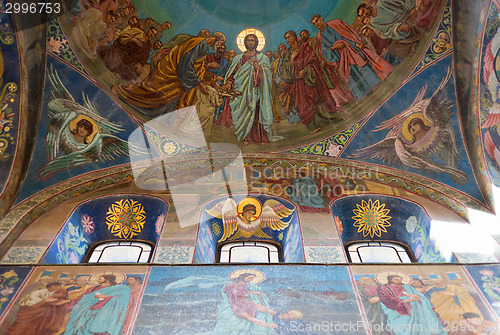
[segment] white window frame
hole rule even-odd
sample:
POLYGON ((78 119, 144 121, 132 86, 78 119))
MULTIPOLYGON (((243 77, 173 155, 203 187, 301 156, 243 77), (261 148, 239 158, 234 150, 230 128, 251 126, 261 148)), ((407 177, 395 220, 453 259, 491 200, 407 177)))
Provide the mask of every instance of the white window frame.
MULTIPOLYGON (((133 241, 107 241, 101 242, 89 250, 86 263, 97 264, 108 263, 135 263, 140 264, 149 263, 151 259, 153 254, 154 248, 151 244, 143 241, 131 240, 133 241), (125 259, 122 261, 105 261, 106 253, 111 251, 113 247, 114 248, 119 248, 124 247, 129 250, 135 250, 133 248, 137 248, 138 254, 135 262, 133 259, 125 259)), ((130 253, 125 252, 125 253, 130 255, 130 253)), ((116 249, 112 251, 115 252, 116 249)))
POLYGON ((387 263, 402 263, 406 264, 416 262, 409 248, 403 244, 392 241, 355 241, 357 242, 349 243, 346 247, 346 253, 350 263, 378 263, 382 264, 387 263), (366 252, 369 247, 374 251, 376 247, 381 251, 384 247, 384 251, 391 250, 393 251, 393 257, 390 261, 383 259, 383 255, 378 261, 367 261, 366 258, 368 254, 366 252), (365 260, 362 260, 364 256, 365 260))
POLYGON ((224 263, 228 264, 235 263, 266 263, 273 264, 282 262, 282 253, 281 249, 278 245, 271 243, 267 241, 232 241, 234 242, 225 243, 218 247, 217 263, 224 263), (237 257, 239 252, 243 251, 243 248, 247 248, 254 251, 259 249, 267 249, 267 256, 263 256, 268 259, 264 259, 245 261, 238 261, 237 257))

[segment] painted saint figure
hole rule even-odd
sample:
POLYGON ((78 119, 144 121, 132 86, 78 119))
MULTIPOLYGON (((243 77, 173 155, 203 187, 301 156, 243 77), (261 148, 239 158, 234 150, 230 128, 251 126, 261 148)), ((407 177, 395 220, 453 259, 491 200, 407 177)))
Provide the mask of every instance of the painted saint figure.
POLYGON ((303 124, 307 126, 312 135, 329 123, 329 114, 336 112, 338 109, 333 100, 321 74, 320 63, 314 51, 307 43, 299 44, 297 38, 297 34, 293 31, 289 31, 284 34, 285 39, 290 47, 284 61, 280 67, 280 73, 289 85, 288 90, 293 99, 295 108, 303 124))
POLYGON ((126 85, 120 84, 112 88, 114 94, 149 117, 155 117, 190 106, 195 105, 196 90, 193 89, 198 86, 206 92, 206 86, 202 81, 205 70, 205 60, 210 47, 215 47, 226 40, 224 34, 217 32, 208 37, 191 37, 179 45, 174 46, 167 55, 162 58, 146 79, 138 83, 126 85))
POLYGON ((131 293, 130 287, 123 285, 118 285, 115 274, 102 274, 98 276, 98 285, 88 289, 77 299, 71 302, 69 308, 71 311, 64 335, 89 335, 97 333, 102 334, 119 335, 126 315, 131 293))
POLYGON ((431 304, 427 298, 410 285, 411 279, 409 276, 402 274, 389 275, 385 277, 384 274, 378 274, 376 277, 382 285, 376 289, 382 303, 381 306, 387 317, 387 322, 393 335, 408 334, 431 335, 444 335, 448 334, 444 330, 438 318, 434 312, 431 304))
POLYGON ((317 39, 323 60, 328 64, 331 64, 337 70, 340 80, 348 85, 356 99, 360 100, 370 92, 380 81, 385 79, 389 75, 392 70, 392 66, 373 51, 366 47, 359 37, 355 30, 341 20, 324 21, 321 15, 317 14, 312 17, 311 22, 318 30, 317 39))
POLYGON ((273 124, 272 103, 272 75, 270 62, 268 57, 257 50, 258 42, 258 37, 254 34, 247 34, 244 39, 244 43, 246 48, 245 52, 234 57, 225 77, 224 84, 221 88, 221 92, 228 92, 234 90, 242 94, 226 102, 222 116, 227 118, 229 113, 231 115, 237 139, 245 146, 250 142, 255 143, 264 143, 280 139, 278 136, 273 137, 271 126, 273 124))
POLYGON ((61 286, 61 282, 52 282, 47 284, 45 289, 32 291, 21 299, 19 304, 20 308, 16 316, 16 321, 8 328, 7 335, 13 335, 38 334, 59 334, 60 329, 64 326, 65 317, 69 302, 67 292, 61 286))
POLYGON ((230 276, 234 280, 222 289, 223 302, 218 309, 218 314, 216 326, 213 333, 218 335, 255 334, 275 334, 274 328, 278 328, 277 324, 273 323, 273 317, 277 312, 269 308, 269 303, 268 299, 257 284, 263 280, 263 276, 259 279, 255 273, 259 271, 246 272, 236 271, 230 276))

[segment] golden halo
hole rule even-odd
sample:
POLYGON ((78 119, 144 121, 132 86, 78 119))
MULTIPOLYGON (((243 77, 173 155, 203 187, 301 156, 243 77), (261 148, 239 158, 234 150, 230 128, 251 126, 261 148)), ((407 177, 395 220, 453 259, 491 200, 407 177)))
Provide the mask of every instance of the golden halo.
POLYGON ((95 121, 88 117, 80 114, 74 119, 70 122, 69 126, 71 131, 75 131, 78 122, 82 119, 84 119, 90 122, 93 126, 93 132, 88 136, 87 137, 87 143, 91 143, 95 135, 99 132, 99 128, 96 123, 95 121))
POLYGON ((411 114, 404 122, 402 127, 402 131, 403 135, 408 141, 412 142, 414 141, 414 137, 408 130, 408 124, 414 119, 421 119, 427 127, 431 127, 431 125, 429 121, 424 117, 423 113, 419 112, 417 113, 411 114))
POLYGON ((259 218, 261 214, 262 210, 262 206, 260 202, 256 199, 251 197, 247 197, 240 201, 237 208, 238 216, 242 217, 241 216, 243 212, 243 207, 244 209, 245 205, 250 204, 254 205, 256 208, 256 213, 252 218, 250 221, 253 221, 259 218))
POLYGON ((98 279, 103 275, 114 275, 116 278, 116 284, 120 284, 124 282, 126 278, 126 275, 120 272, 114 271, 106 271, 104 272, 96 273, 90 276, 91 277, 87 280, 91 283, 95 285, 99 285, 99 283, 98 279))
POLYGON ((375 275, 375 279, 379 284, 384 285, 388 284, 388 280, 387 277, 393 275, 394 275, 398 276, 402 278, 402 282, 404 285, 408 285, 413 281, 412 277, 406 274, 394 271, 384 271, 386 272, 382 272, 375 275))
POLYGON ((242 274, 245 273, 249 273, 254 275, 256 277, 250 281, 254 284, 257 284, 261 282, 265 279, 265 275, 261 272, 256 270, 250 269, 241 269, 233 272, 229 275, 229 278, 234 279, 238 277, 242 274))
POLYGON ((258 43, 257 50, 261 52, 264 48, 266 44, 266 40, 265 36, 260 30, 253 28, 247 28, 243 30, 237 35, 236 42, 238 48, 241 52, 245 52, 247 50, 244 44, 244 39, 247 35, 251 34, 255 34, 258 39, 258 43))

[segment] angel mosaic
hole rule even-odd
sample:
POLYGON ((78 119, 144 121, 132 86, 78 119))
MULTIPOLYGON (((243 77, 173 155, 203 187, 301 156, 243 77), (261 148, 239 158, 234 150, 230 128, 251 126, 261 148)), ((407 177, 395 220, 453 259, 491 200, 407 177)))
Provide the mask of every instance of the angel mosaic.
MULTIPOLYGON (((500 128, 498 127, 500 124, 500 63, 500 33, 498 30, 495 35, 489 43, 485 51, 483 71, 483 78, 491 98, 492 104, 488 111, 488 115, 480 127, 484 129, 489 128, 496 129, 499 136, 500 134, 500 128)), ((493 161, 500 165, 500 151, 498 147, 498 143, 495 139, 496 136, 494 132, 490 133, 490 130, 487 130, 484 135, 484 142, 485 150, 493 161)), ((494 1, 496 6, 498 2, 494 1)))
POLYGON ((420 90, 412 104, 405 110, 398 115, 384 122, 373 131, 390 130, 384 139, 370 146, 356 150, 349 158, 360 159, 364 158, 379 159, 390 165, 405 165, 413 169, 450 174, 451 180, 459 184, 466 184, 469 180, 467 174, 457 167, 458 150, 455 132, 451 124, 452 117, 455 112, 452 108, 451 102, 447 94, 448 86, 451 76, 451 70, 449 67, 447 73, 431 97, 424 99, 427 88, 427 84, 420 90))
POLYGON ((124 130, 120 125, 111 122, 100 115, 96 107, 86 94, 82 91, 83 106, 76 102, 74 98, 62 83, 56 70, 51 66, 47 75, 51 90, 51 98, 48 103, 50 122, 47 135, 47 149, 48 163, 37 171, 40 178, 47 180, 56 172, 95 162, 112 161, 121 156, 126 156, 143 153, 141 149, 111 134, 120 132, 124 130))
POLYGON ((281 203, 275 200, 269 199, 262 206, 259 200, 251 197, 246 197, 237 204, 231 197, 218 203, 206 212, 210 215, 217 218, 222 219, 224 229, 223 234, 218 242, 237 239, 242 237, 246 238, 255 237, 271 239, 271 237, 261 229, 267 228, 278 231, 283 230, 288 227, 290 220, 285 222, 281 219, 287 219, 296 210, 287 208, 281 203))

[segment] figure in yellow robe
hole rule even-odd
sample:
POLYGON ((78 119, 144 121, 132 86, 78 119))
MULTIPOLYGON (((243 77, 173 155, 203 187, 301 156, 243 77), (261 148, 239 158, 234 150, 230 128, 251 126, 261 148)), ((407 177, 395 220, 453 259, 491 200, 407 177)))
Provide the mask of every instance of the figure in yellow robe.
POLYGON ((482 319, 482 315, 473 297, 465 288, 461 286, 458 280, 453 280, 451 284, 446 285, 441 280, 437 280, 434 287, 433 287, 426 292, 426 296, 430 296, 430 301, 435 310, 439 315, 441 319, 449 323, 449 325, 455 324, 460 320, 463 313, 477 313, 482 319))
POLYGON ((127 85, 123 84, 116 85, 112 89, 113 93, 118 97, 135 107, 144 114, 151 117, 156 117, 175 110, 194 105, 196 94, 194 88, 199 85, 202 89, 205 85, 200 81, 203 80, 205 69, 205 59, 210 47, 215 46, 219 41, 224 42, 226 37, 221 33, 215 33, 211 36, 206 38, 200 37, 194 37, 173 48, 158 64, 153 70, 148 77, 141 82, 127 85))

